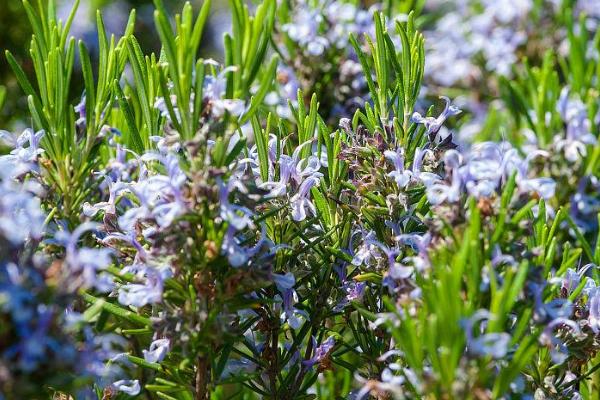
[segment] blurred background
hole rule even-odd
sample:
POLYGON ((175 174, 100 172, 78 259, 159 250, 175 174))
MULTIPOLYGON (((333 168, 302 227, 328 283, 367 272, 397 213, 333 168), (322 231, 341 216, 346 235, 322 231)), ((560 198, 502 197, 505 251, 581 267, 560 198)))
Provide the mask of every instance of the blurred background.
MULTIPOLYGON (((5 50, 11 51, 29 76, 33 77, 33 70, 29 56, 29 46, 31 31, 21 0, 9 1, 4 0, 0 9, 0 50, 0 104, 0 124, 0 129, 12 129, 19 130, 29 125, 27 104, 22 91, 18 85, 4 54, 5 50), (6 93, 2 102, 2 91, 6 93)), ((159 41, 154 28, 152 0, 81 0, 71 31, 72 36, 85 41, 93 57, 97 44, 97 32, 95 26, 95 10, 102 10, 107 31, 118 36, 122 34, 131 9, 135 8, 137 12, 136 29, 136 36, 145 52, 159 52, 157 45, 159 41)), ((230 24, 226 1, 213 1, 212 15, 209 19, 203 38, 202 49, 203 57, 219 59, 221 53, 222 33, 228 29, 230 24)), ((72 8, 74 0, 56 0, 59 18, 66 19, 72 8)), ((74 99, 80 97, 83 89, 83 84, 80 74, 74 74, 71 90, 74 99)), ((165 0, 165 4, 173 14, 180 12, 184 0, 165 0)), ((190 0, 197 11, 203 0, 190 0)))

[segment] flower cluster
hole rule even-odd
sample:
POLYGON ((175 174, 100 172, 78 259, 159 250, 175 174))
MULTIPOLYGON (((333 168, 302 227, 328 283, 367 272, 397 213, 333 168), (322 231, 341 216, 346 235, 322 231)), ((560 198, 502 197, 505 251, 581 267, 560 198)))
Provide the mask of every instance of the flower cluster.
POLYGON ((230 0, 231 30, 223 35, 223 57, 205 58, 203 31, 216 5, 207 0, 197 13, 189 2, 172 23, 161 0, 153 14, 161 52, 148 53, 136 30, 135 15, 106 24, 98 13, 98 37, 88 51, 89 29, 53 1, 24 6, 34 29, 31 51, 35 86, 9 52, 7 58, 28 98, 31 127, 19 135, 0 132, 0 399, 43 398, 123 399, 127 397, 206 400, 212 398, 478 398, 592 398, 599 378, 597 353, 600 349, 599 129, 598 59, 590 33, 597 18, 586 2, 504 1, 370 2, 368 10, 355 1, 264 0, 252 8, 241 0, 230 0), (72 102, 71 77, 77 75, 77 63, 85 92, 72 102), (548 43, 564 43, 540 58, 548 43), (534 32, 539 23, 540 33, 557 26, 555 36, 534 32), (107 32, 123 32, 122 38, 109 38, 107 32), (69 34, 84 38, 76 45, 69 34))

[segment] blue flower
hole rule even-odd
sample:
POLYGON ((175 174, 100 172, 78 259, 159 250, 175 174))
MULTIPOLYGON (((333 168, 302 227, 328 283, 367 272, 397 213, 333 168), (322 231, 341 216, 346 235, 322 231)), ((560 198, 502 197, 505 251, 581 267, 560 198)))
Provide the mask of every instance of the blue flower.
POLYGON ((141 307, 147 305, 161 302, 163 293, 164 281, 172 275, 171 271, 169 267, 156 268, 145 265, 134 265, 129 268, 122 271, 125 272, 135 271, 138 278, 144 281, 141 283, 129 283, 121 286, 118 290, 118 302, 126 306, 131 305, 137 307, 141 307))
POLYGON ((550 348, 550 353, 552 360, 555 364, 561 364, 565 362, 569 356, 568 349, 562 340, 555 335, 554 331, 558 329, 565 331, 569 331, 576 339, 581 339, 582 335, 581 329, 576 322, 566 318, 560 317, 552 320, 546 327, 540 336, 539 340, 541 344, 550 348))
POLYGON ((565 157, 569 162, 574 162, 579 160, 587 155, 587 146, 597 144, 597 139, 592 133, 592 125, 588 117, 588 111, 586 106, 580 99, 574 99, 569 97, 569 88, 565 87, 561 92, 557 105, 557 110, 561 116, 566 126, 566 134, 564 138, 558 136, 554 139, 557 150, 564 150, 565 157))
MULTIPOLYGON (((305 367, 310 368, 319 363, 327 358, 332 351, 335 346, 335 340, 333 336, 331 336, 313 350, 313 356, 309 359, 303 361, 302 363, 305 367)), ((314 337, 312 339, 314 347, 317 343, 314 337)))
POLYGON ((290 272, 284 274, 272 274, 272 278, 278 290, 282 293, 293 288, 296 282, 294 274, 290 272))
POLYGON ((309 197, 310 189, 319 184, 322 174, 316 173, 304 180, 300 186, 298 191, 290 200, 292 211, 292 217, 294 221, 303 221, 307 216, 307 209, 311 214, 316 215, 316 209, 309 197))
POLYGON ((130 396, 135 396, 139 394, 141 390, 141 388, 138 380, 121 380, 114 382, 111 386, 114 390, 118 392, 122 392, 130 396))
POLYGON ((396 151, 392 151, 388 150, 384 152, 384 156, 394 164, 395 170, 387 174, 394 179, 399 188, 405 188, 410 182, 413 175, 411 171, 405 170, 404 163, 404 150, 402 147, 398 147, 396 151))
POLYGON ((111 290, 113 286, 112 279, 109 274, 103 272, 111 263, 112 250, 106 249, 99 249, 83 247, 79 249, 78 244, 81 237, 85 233, 96 229, 99 225, 90 221, 79 226, 72 233, 65 230, 56 231, 55 238, 56 242, 65 246, 65 263, 70 276, 69 284, 72 289, 77 288, 87 288, 94 287, 100 291, 106 292, 111 290))
POLYGON ((491 315, 487 310, 479 310, 469 318, 463 321, 466 336, 468 352, 474 356, 484 357, 487 356, 497 359, 504 357, 507 353, 511 337, 508 333, 502 332, 494 332, 482 334, 476 337, 473 334, 473 328, 477 327, 482 320, 490 319, 491 315))
POLYGON ((427 134, 430 135, 436 134, 440 129, 448 117, 452 116, 457 115, 462 112, 456 106, 452 105, 450 99, 444 96, 439 97, 445 101, 445 107, 441 114, 437 118, 431 117, 423 117, 419 112, 414 112, 411 118, 411 121, 418 124, 422 124, 425 126, 427 134))
POLYGON ((158 363, 162 361, 166 356, 169 351, 170 343, 169 339, 157 339, 152 342, 148 350, 143 350, 144 360, 151 363, 158 363))
POLYGON ((588 302, 587 306, 589 311, 588 322, 590 327, 593 331, 596 334, 600 333, 600 288, 594 288, 589 295, 588 302))

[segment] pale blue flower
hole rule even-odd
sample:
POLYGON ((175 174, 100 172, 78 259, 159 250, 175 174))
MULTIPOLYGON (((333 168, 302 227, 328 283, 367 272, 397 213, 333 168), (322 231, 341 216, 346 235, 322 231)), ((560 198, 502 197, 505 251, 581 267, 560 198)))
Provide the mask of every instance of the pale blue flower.
POLYGON ((416 112, 412 113, 411 121, 418 124, 422 124, 425 126, 427 135, 436 134, 442 126, 448 117, 460 114, 462 111, 452 104, 449 98, 444 96, 439 97, 445 101, 445 107, 441 114, 437 118, 431 117, 423 117, 420 113, 416 112))
POLYGON ((302 363, 305 367, 310 368, 324 360, 332 351, 335 346, 335 337, 331 336, 328 338, 318 346, 315 338, 312 338, 313 342, 313 346, 316 346, 313 351, 313 356, 309 359, 303 361, 302 363))
POLYGON ((298 222, 306 219, 307 215, 307 209, 312 215, 316 215, 316 209, 309 197, 310 189, 320 183, 320 177, 323 175, 319 173, 315 173, 315 174, 305 179, 300 186, 299 190, 290 200, 292 211, 292 216, 293 220, 298 222))
POLYGON ((208 101, 211 107, 212 115, 217 118, 221 117, 227 112, 236 117, 242 115, 245 110, 245 101, 238 99, 224 99, 226 92, 227 78, 227 74, 238 69, 234 66, 229 66, 220 71, 217 76, 209 75, 205 76, 203 98, 208 101))
POLYGON ((490 313, 486 310, 479 310, 463 322, 467 341, 467 346, 468 352, 474 356, 482 357, 489 356, 498 359, 503 357, 507 354, 511 337, 508 333, 502 332, 496 332, 481 334, 476 337, 473 334, 473 329, 476 328, 482 329, 479 326, 482 320, 486 320, 491 318, 490 313))
POLYGON ((282 293, 286 292, 285 291, 293 288, 296 282, 294 274, 290 272, 285 273, 287 274, 272 274, 272 278, 278 290, 282 293))
POLYGON ((371 261, 374 256, 377 246, 373 243, 376 239, 376 235, 374 231, 365 232, 361 229, 353 233, 353 237, 357 235, 362 236, 364 235, 363 241, 353 254, 352 264, 356 266, 364 265, 368 265, 371 261))
POLYGON ((94 287, 98 290, 104 292, 110 291, 113 286, 112 277, 107 273, 103 272, 112 262, 112 251, 109 249, 100 249, 83 247, 79 248, 78 243, 80 239, 86 232, 96 230, 99 225, 90 221, 79 226, 72 232, 65 230, 58 231, 55 235, 55 241, 65 247, 65 263, 68 269, 70 277, 68 283, 74 291, 75 288, 89 288, 94 287))
POLYGON ((540 344, 544 345, 550 348, 550 353, 552 360, 555 364, 561 364, 565 362, 569 356, 568 349, 562 340, 555 335, 554 331, 558 329, 569 331, 577 339, 581 339, 582 335, 581 329, 576 322, 566 318, 561 317, 553 319, 546 327, 540 336, 539 339, 540 344))
POLYGON ((266 229, 264 225, 261 228, 261 232, 260 237, 255 245, 251 247, 246 247, 242 245, 240 240, 236 237, 237 229, 233 226, 230 225, 223 239, 222 250, 222 254, 226 255, 230 264, 234 267, 240 267, 247 263, 250 259, 256 255, 267 241, 266 238, 266 229))
POLYGON ((413 176, 411 171, 405 170, 404 163, 404 150, 402 147, 398 147, 396 151, 387 150, 384 152, 384 156, 393 163, 395 170, 387 174, 394 179, 399 188, 405 188, 410 182, 413 176))
POLYGON ((320 35, 319 30, 323 18, 319 10, 312 9, 303 3, 300 3, 296 12, 293 16, 293 21, 282 26, 282 30, 287 33, 291 40, 306 48, 309 55, 316 56, 322 55, 329 43, 324 37, 320 35))
POLYGON ((170 343, 169 339, 157 339, 152 342, 148 350, 143 350, 144 360, 151 363, 160 363, 166 356, 169 351, 170 343))
MULTIPOLYGON (((246 207, 233 204, 228 200, 233 188, 240 182, 236 182, 235 178, 231 178, 229 182, 225 183, 219 180, 218 182, 219 188, 220 214, 221 218, 236 230, 239 231, 249 227, 253 227, 254 225, 252 218, 254 215, 252 211, 246 207)), ((241 191, 245 191, 244 187, 241 191)))
POLYGON ((139 394, 141 390, 141 388, 138 380, 121 380, 114 382, 111 386, 114 390, 118 392, 122 392, 130 396, 135 396, 139 394))
POLYGON ((282 323, 287 322, 290 327, 295 330, 300 328, 302 326, 303 322, 309 320, 309 316, 307 312, 296 308, 295 305, 298 300, 298 296, 296 292, 292 287, 281 292, 281 296, 277 295, 275 296, 275 300, 281 302, 283 306, 282 312, 280 318, 282 323))
POLYGON ((94 217, 99 211, 103 211, 106 214, 112 215, 116 215, 116 205, 118 196, 124 192, 128 190, 128 185, 120 181, 114 182, 109 176, 105 176, 105 184, 108 188, 109 192, 109 199, 105 202, 100 202, 93 205, 86 201, 83 205, 83 214, 89 217, 94 217))
POLYGON ((590 327, 596 335, 600 332, 600 288, 596 288, 590 292, 588 300, 588 307, 589 311, 588 322, 590 327))
POLYGON ((588 111, 586 105, 579 99, 570 97, 569 87, 565 87, 561 92, 557 105, 557 110, 566 126, 566 134, 564 138, 560 136, 555 136, 555 143, 557 150, 564 150, 565 158, 572 163, 587 155, 587 146, 596 144, 598 139, 591 133, 592 125, 588 117, 588 111))
POLYGON ((133 265, 122 270, 122 273, 135 273, 137 278, 142 282, 138 283, 128 283, 119 287, 118 292, 118 302, 126 306, 131 305, 137 307, 141 307, 150 304, 158 303, 162 301, 162 297, 164 285, 164 281, 172 276, 172 272, 169 266, 157 267, 153 267, 146 265, 133 265))

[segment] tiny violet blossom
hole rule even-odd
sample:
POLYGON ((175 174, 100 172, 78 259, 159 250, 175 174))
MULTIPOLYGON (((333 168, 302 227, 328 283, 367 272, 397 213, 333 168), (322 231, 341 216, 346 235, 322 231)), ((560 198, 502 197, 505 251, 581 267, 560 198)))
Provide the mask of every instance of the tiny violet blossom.
POLYGON ((450 98, 443 96, 439 97, 444 100, 445 104, 444 110, 442 112, 437 118, 429 117, 423 117, 420 113, 416 112, 412 113, 411 121, 418 124, 423 124, 425 127, 428 135, 433 135, 437 133, 440 129, 448 117, 456 115, 461 114, 461 110, 451 104, 450 98))
MULTIPOLYGON (((310 368, 326 359, 332 351, 335 345, 335 337, 331 336, 314 349, 313 356, 309 359, 303 361, 302 363, 305 367, 310 368)), ((313 346, 316 346, 316 340, 313 336, 313 346)))
POLYGON ((398 148, 395 152, 388 150, 384 152, 384 156, 394 164, 395 170, 387 174, 392 177, 395 181, 399 188, 404 188, 408 185, 411 180, 412 176, 412 171, 405 170, 404 163, 404 150, 402 147, 398 147, 398 148))
POLYGON ((361 300, 364 294, 365 290, 367 286, 365 282, 345 282, 341 288, 345 295, 336 305, 333 310, 337 312, 342 310, 349 304, 353 301, 357 301, 361 300))
POLYGON ((497 359, 504 357, 508 351, 508 347, 511 337, 508 333, 502 332, 495 332, 483 334, 476 337, 473 334, 473 328, 478 327, 481 320, 485 320, 490 318, 490 313, 486 310, 480 310, 463 322, 467 341, 467 347, 468 351, 471 355, 481 357, 490 356, 497 359))
POLYGON ((444 161, 447 172, 450 176, 450 183, 449 185, 440 180, 438 181, 430 181, 429 186, 426 186, 426 194, 429 201, 432 205, 438 205, 445 202, 452 203, 458 202, 462 193, 461 191, 462 183, 462 177, 459 170, 459 165, 462 159, 462 156, 454 150, 449 150, 444 156, 444 161))
POLYGON ((587 155, 587 146, 596 144, 598 139, 591 133, 592 125, 588 117, 588 111, 586 106, 580 99, 574 99, 569 96, 569 88, 565 87, 561 92, 557 105, 557 110, 566 126, 566 133, 564 139, 559 136, 555 137, 555 145, 558 150, 564 150, 565 157, 569 162, 574 162, 587 155))
POLYGON ((40 239, 43 235, 45 215, 41 208, 41 202, 39 198, 19 185, 16 184, 9 179, 0 179, 0 235, 4 236, 11 244, 18 245, 29 239, 40 239))
POLYGON ((430 261, 428 252, 432 237, 429 232, 422 235, 408 234, 403 234, 396 237, 396 240, 400 243, 411 246, 417 253, 415 256, 409 257, 405 261, 411 261, 416 270, 422 272, 430 267, 430 261))
POLYGON ((296 281, 293 273, 289 272, 285 274, 273 274, 272 278, 278 290, 282 293, 293 288, 296 281))
POLYGON ((110 265, 112 252, 108 249, 82 248, 78 248, 77 244, 83 234, 97 228, 98 224, 88 222, 79 226, 71 233, 65 230, 58 231, 55 235, 55 240, 64 246, 66 255, 65 262, 71 277, 68 284, 77 287, 87 288, 94 287, 100 291, 106 292, 111 290, 113 286, 112 278, 103 271, 110 265))
POLYGON ((37 164, 38 156, 45 151, 39 147, 41 140, 45 133, 43 130, 34 133, 32 129, 26 129, 22 134, 16 137, 10 132, 0 130, 0 139, 13 149, 9 154, 0 156, 0 175, 7 178, 16 179, 21 177, 30 172, 36 172, 39 168, 37 164), (28 147, 24 146, 29 143, 28 147))
POLYGON ((76 125, 80 126, 85 124, 87 111, 86 110, 86 97, 85 93, 81 96, 81 100, 78 104, 74 106, 74 110, 78 115, 79 113, 79 117, 76 122, 76 125))
POLYGON ((171 276, 171 272, 170 268, 163 268, 159 269, 147 266, 141 266, 134 269, 138 271, 137 275, 142 276, 145 281, 144 283, 130 283, 120 286, 118 292, 118 302, 124 305, 131 305, 137 307, 141 307, 148 304, 161 303, 164 284, 164 281, 171 276))
POLYGON ((148 350, 143 350, 144 360, 151 363, 160 363, 165 357, 169 351, 170 343, 169 339, 157 339, 152 342, 148 350))
POLYGON ((319 173, 315 173, 304 180, 300 186, 298 193, 291 197, 290 201, 292 208, 292 218, 297 222, 305 220, 307 216, 307 209, 311 214, 316 215, 316 208, 309 198, 310 189, 320 183, 320 177, 323 175, 319 173))
POLYGON ((223 69, 216 75, 218 76, 209 75, 205 77, 203 97, 208 101, 211 107, 212 115, 217 118, 222 117, 227 112, 236 117, 242 115, 245 110, 245 104, 243 100, 237 99, 224 99, 226 91, 227 74, 236 70, 236 67, 232 66, 223 69))
POLYGON ((379 241, 370 238, 369 243, 378 248, 387 258, 388 266, 388 270, 384 279, 384 285, 395 289, 395 285, 394 281, 410 278, 414 272, 414 268, 411 266, 406 266, 396 261, 396 258, 400 253, 398 249, 392 249, 379 241))
POLYGON ((283 303, 283 312, 281 316, 282 321, 287 321, 292 329, 299 329, 303 320, 308 319, 305 312, 294 307, 294 304, 297 300, 297 294, 293 288, 296 281, 294 275, 289 272, 285 274, 273 274, 273 280, 278 290, 281 294, 281 298, 283 303))
POLYGON ((561 286, 561 292, 569 296, 577 289, 583 281, 583 286, 581 290, 580 295, 588 296, 592 294, 596 291, 596 285, 594 280, 587 277, 586 274, 596 265, 592 264, 587 264, 577 270, 569 267, 563 276, 554 278, 549 281, 552 283, 559 283, 561 286))
POLYGON ((534 294, 534 303, 535 307, 533 316, 535 320, 542 323, 558 319, 565 319, 570 317, 573 311, 573 304, 569 299, 561 298, 557 298, 545 303, 543 297, 543 293, 544 285, 532 283, 530 285, 530 289, 534 294))
MULTIPOLYGON (((284 289, 281 293, 281 296, 277 295, 276 299, 282 302, 283 306, 283 309, 280 317, 282 322, 287 322, 291 328, 295 330, 300 328, 303 322, 309 319, 308 315, 305 311, 295 308, 294 306, 298 300, 297 292, 292 288, 285 289, 285 287, 281 287, 284 289)), ((286 285, 290 283, 287 281, 286 285)))
POLYGON ((110 387, 115 391, 124 393, 130 396, 135 396, 139 394, 141 390, 141 388, 138 380, 120 380, 113 383, 110 387))
POLYGON ((305 6, 302 1, 297 12, 294 16, 294 22, 283 25, 282 30, 286 32, 290 39, 296 42, 301 46, 306 48, 309 54, 313 56, 320 56, 328 45, 328 41, 323 37, 319 35, 319 27, 323 18, 318 10, 313 10, 305 6))
POLYGON ((540 336, 539 339, 540 344, 544 345, 550 348, 550 353, 552 360, 555 364, 562 364, 568 359, 569 355, 567 347, 561 339, 554 334, 554 331, 559 329, 568 331, 573 335, 576 340, 581 339, 582 333, 580 327, 575 321, 561 317, 553 320, 548 324, 540 336))
POLYGON ((374 231, 370 231, 365 234, 365 232, 361 230, 358 230, 352 234, 353 237, 357 235, 361 236, 364 235, 364 239, 361 244, 358 248, 354 253, 353 258, 351 264, 357 266, 363 265, 368 265, 375 254, 377 247, 374 243, 376 239, 376 235, 374 231))
MULTIPOLYGON (((229 200, 229 197, 233 188, 237 186, 240 188, 241 182, 239 186, 233 177, 228 183, 219 182, 220 217, 238 231, 242 230, 247 227, 253 227, 254 225, 251 218, 253 215, 252 211, 245 207, 231 204, 229 200)), ((242 191, 245 191, 245 188, 241 187, 242 191)))
POLYGON ((588 321, 589 325, 595 334, 598 334, 600 331, 600 288, 596 288, 589 294, 588 305, 589 312, 588 321))
POLYGON ((250 258, 256 255, 265 242, 265 237, 264 226, 261 230, 261 235, 257 243, 251 247, 245 247, 241 245, 241 241, 236 236, 236 229, 232 226, 230 226, 227 231, 222 244, 222 254, 226 255, 229 262, 233 267, 240 267, 247 263, 250 258))
POLYGON ((99 211, 103 211, 107 215, 116 215, 116 208, 117 198, 122 192, 126 191, 128 187, 124 183, 120 182, 114 182, 109 176, 105 176, 105 183, 109 190, 109 198, 106 202, 102 202, 92 205, 88 202, 83 203, 83 214, 88 217, 92 217, 96 215, 99 211))

